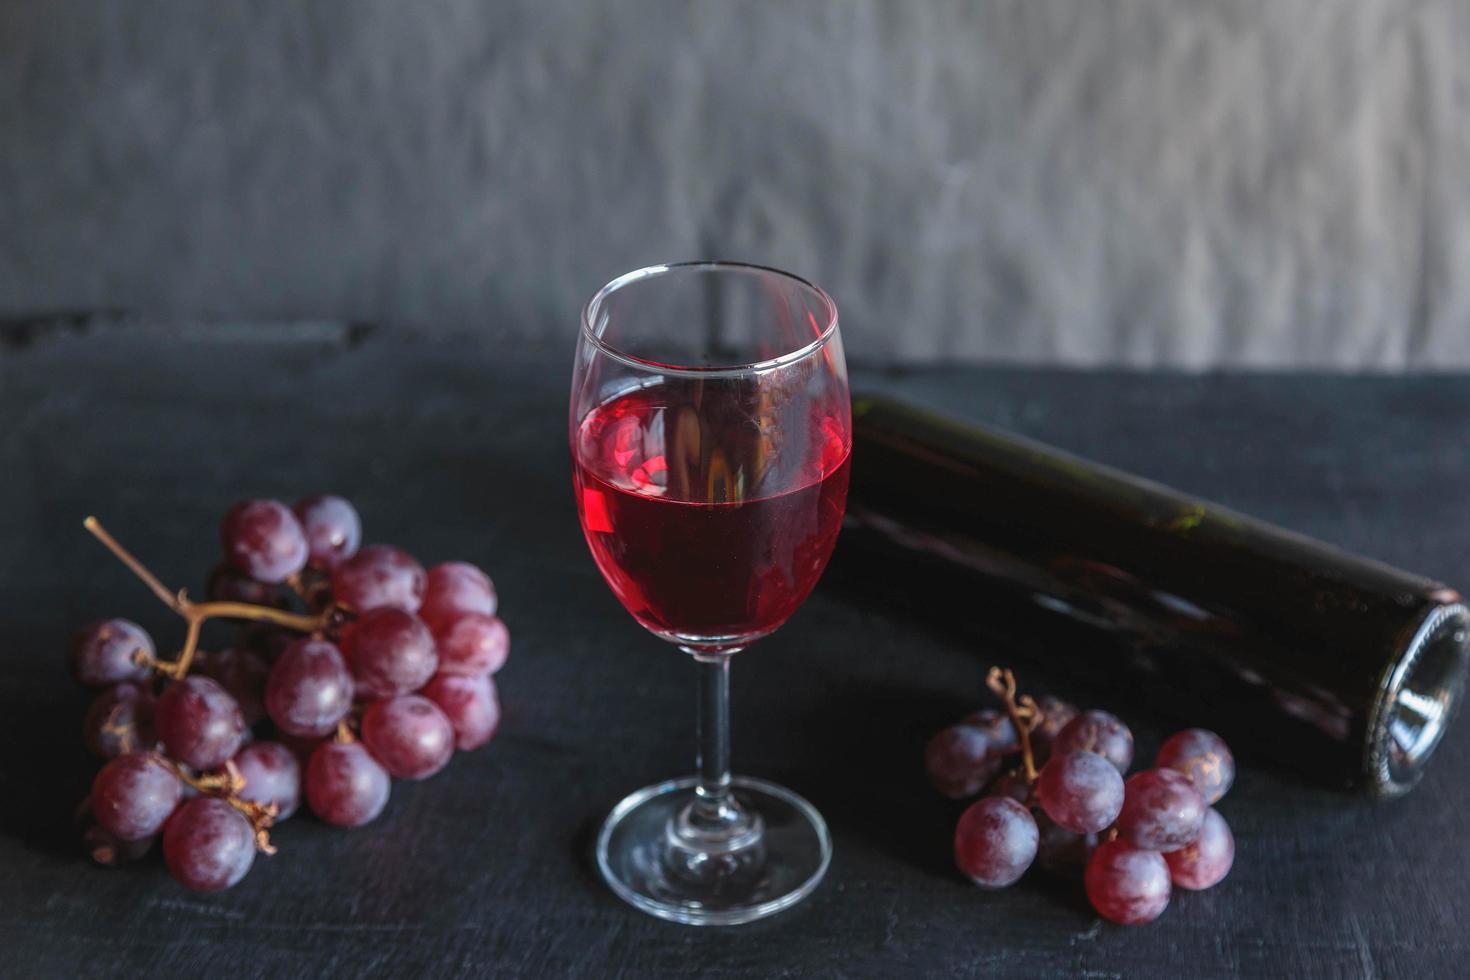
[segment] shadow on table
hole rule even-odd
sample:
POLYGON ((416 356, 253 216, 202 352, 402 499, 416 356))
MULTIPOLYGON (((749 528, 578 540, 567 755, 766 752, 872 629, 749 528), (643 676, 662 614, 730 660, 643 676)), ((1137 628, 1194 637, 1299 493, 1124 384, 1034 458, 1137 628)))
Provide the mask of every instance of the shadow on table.
POLYGON ((0 744, 5 745, 5 759, 1 765, 4 805, 0 807, 0 834, 17 839, 30 848, 56 856, 82 858, 74 820, 78 804, 86 798, 97 764, 80 750, 82 712, 73 699, 26 698, 10 692, 0 707, 0 744), (74 725, 65 724, 65 720, 76 720, 74 725))
POLYGON ((953 873, 951 842, 954 824, 965 803, 944 798, 927 782, 922 757, 927 740, 943 724, 961 717, 976 706, 958 697, 937 696, 933 690, 909 689, 877 682, 836 691, 821 700, 802 728, 803 754, 827 761, 823 766, 803 770, 789 778, 822 812, 836 836, 857 835, 875 849, 924 870, 944 874, 953 873))

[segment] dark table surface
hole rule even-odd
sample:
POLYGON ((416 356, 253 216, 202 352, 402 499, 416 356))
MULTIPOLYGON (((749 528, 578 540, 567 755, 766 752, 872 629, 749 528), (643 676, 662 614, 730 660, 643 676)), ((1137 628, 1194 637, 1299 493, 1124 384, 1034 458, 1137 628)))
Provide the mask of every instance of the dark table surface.
MULTIPOLYGON (((830 876, 805 904, 757 925, 700 930, 663 923, 624 907, 598 881, 588 854, 597 822, 624 792, 691 768, 693 668, 642 632, 616 603, 589 559, 572 508, 565 443, 569 350, 493 349, 470 340, 430 345, 337 324, 169 326, 93 322, 8 331, 0 348, 0 796, 0 976, 756 976, 1464 976, 1467 941, 1470 725, 1453 728, 1420 787, 1405 800, 1378 806, 1303 785, 1267 765, 1246 767, 1221 807, 1237 835, 1236 869, 1216 890, 1179 897, 1156 925, 1124 930, 1092 915, 1077 882, 1033 876, 1004 893, 975 890, 952 869, 948 846, 957 805, 928 791, 918 761, 926 737, 980 699, 978 653, 822 587, 782 631, 737 658, 733 679, 736 769, 783 781, 818 804, 836 835, 830 876), (80 853, 68 823, 96 768, 78 744, 86 695, 70 683, 63 654, 69 629, 89 618, 121 614, 141 621, 167 649, 182 637, 181 625, 81 530, 81 517, 94 512, 168 583, 198 588, 217 553, 217 518, 237 497, 348 494, 362 511, 368 539, 403 545, 428 562, 465 557, 494 575, 515 645, 499 680, 505 720, 495 741, 422 784, 396 783, 385 815, 359 831, 335 831, 302 814, 275 832, 279 850, 227 893, 203 897, 176 886, 157 859, 119 871, 94 868, 80 853)), ((1457 585, 1469 583, 1470 377, 1199 376, 948 368, 905 374, 855 371, 855 381, 1037 437, 1457 585)), ((1034 686, 1120 712, 1135 728, 1144 758, 1175 725, 1162 706, 1130 702, 1124 693, 1074 689, 1039 665, 1034 686)))

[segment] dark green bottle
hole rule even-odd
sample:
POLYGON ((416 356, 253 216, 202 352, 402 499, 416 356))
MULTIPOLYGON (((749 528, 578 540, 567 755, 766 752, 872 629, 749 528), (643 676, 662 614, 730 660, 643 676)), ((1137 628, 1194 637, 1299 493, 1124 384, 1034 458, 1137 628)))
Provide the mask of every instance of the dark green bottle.
POLYGON ((1099 686, 1128 689, 1174 710, 1185 723, 1214 729, 1239 749, 1253 747, 1319 780, 1386 798, 1412 788, 1446 728, 1464 684, 1470 614, 1455 590, 1024 438, 940 417, 886 398, 855 397, 849 521, 833 564, 838 582, 875 581, 902 606, 992 641, 1004 640, 1016 653, 1099 686))

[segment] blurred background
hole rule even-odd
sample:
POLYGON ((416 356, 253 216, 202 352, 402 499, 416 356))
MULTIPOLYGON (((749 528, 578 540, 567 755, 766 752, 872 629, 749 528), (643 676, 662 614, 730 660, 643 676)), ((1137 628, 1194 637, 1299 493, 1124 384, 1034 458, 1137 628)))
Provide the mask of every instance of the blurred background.
POLYGON ((1470 213, 1470 9, 1456 0, 1323 2, 847 0, 668 3, 588 0, 261 2, 233 4, 0 0, 0 316, 15 330, 37 316, 103 310, 206 320, 343 319, 426 333, 569 345, 581 302, 606 279, 642 264, 695 257, 739 258, 785 267, 822 283, 839 300, 851 360, 868 364, 977 360, 1080 365, 1305 367, 1389 370, 1470 366, 1470 213))

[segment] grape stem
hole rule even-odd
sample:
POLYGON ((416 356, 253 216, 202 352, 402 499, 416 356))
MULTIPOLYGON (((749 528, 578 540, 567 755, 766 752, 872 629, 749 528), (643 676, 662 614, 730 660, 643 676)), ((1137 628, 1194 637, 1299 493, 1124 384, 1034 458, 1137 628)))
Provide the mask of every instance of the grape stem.
POLYGON ((330 582, 318 578, 309 581, 300 571, 289 576, 285 583, 288 588, 310 608, 319 609, 331 603, 330 582))
POLYGON ((99 729, 100 733, 107 733, 118 738, 121 749, 125 752, 130 752, 138 748, 134 741, 137 737, 136 726, 129 724, 119 723, 119 715, 123 708, 124 704, 114 704, 99 729))
POLYGON ((253 604, 233 601, 215 601, 199 603, 190 600, 183 589, 173 593, 109 533, 93 515, 83 521, 83 526, 141 580, 162 602, 186 621, 187 629, 183 647, 174 661, 157 660, 140 650, 134 658, 138 663, 149 666, 159 673, 178 679, 185 677, 196 653, 203 622, 215 618, 228 618, 267 623, 308 634, 321 631, 329 625, 337 610, 331 604, 314 615, 301 614, 253 604))
POLYGON ((987 687, 1000 698, 1007 713, 1017 731, 1021 747, 1024 773, 1028 785, 1034 785, 1038 777, 1030 735, 1033 729, 1039 725, 1042 719, 1041 712, 1031 695, 1017 695, 1017 686, 1013 671, 993 666, 988 673, 986 681, 987 687))
POLYGON ((222 772, 195 774, 181 764, 157 754, 159 761, 172 770, 179 779, 201 793, 221 799, 240 812, 251 822, 257 849, 268 855, 277 854, 277 848, 271 843, 268 831, 278 814, 278 806, 274 803, 264 804, 240 798, 238 794, 245 788, 246 781, 233 760, 227 761, 222 772))

